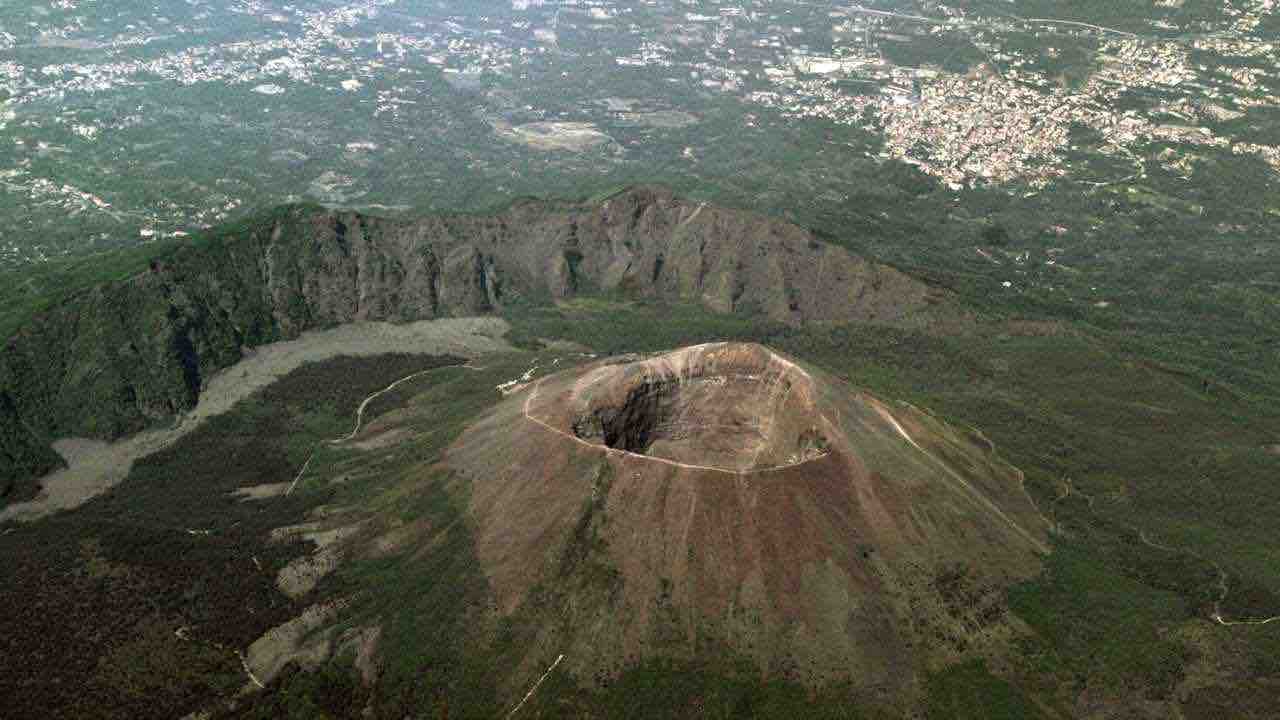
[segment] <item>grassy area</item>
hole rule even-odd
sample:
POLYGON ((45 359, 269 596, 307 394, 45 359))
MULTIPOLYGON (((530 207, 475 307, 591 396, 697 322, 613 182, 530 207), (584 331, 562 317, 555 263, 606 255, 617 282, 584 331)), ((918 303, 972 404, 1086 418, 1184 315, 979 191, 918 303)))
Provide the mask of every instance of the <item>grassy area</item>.
POLYGON ((103 283, 123 280, 146 269, 149 261, 176 246, 176 242, 170 241, 143 245, 95 254, 56 259, 15 270, 0 272, 0 337, 8 338, 29 318, 79 292, 103 283))
POLYGON ((1038 720, 1047 716, 1016 687, 991 673, 982 661, 973 661, 956 666, 929 679, 926 717, 930 720, 1038 720))
POLYGON ((0 273, 0 338, 8 338, 32 317, 63 302, 68 298, 103 284, 122 281, 147 270, 150 263, 163 260, 176 251, 192 247, 202 249, 216 248, 221 239, 237 236, 304 209, 320 209, 314 206, 294 205, 282 206, 259 212, 232 223, 221 225, 183 240, 172 239, 84 255, 73 255, 0 273))
MULTIPOLYGON (((384 627, 382 691, 376 703, 379 714, 390 717, 448 706, 444 712, 456 717, 481 716, 496 709, 495 677, 482 651, 483 632, 487 586, 476 557, 470 526, 464 517, 467 504, 467 487, 434 467, 444 449, 458 436, 465 423, 500 397, 493 387, 528 365, 525 358, 485 360, 485 372, 456 371, 427 378, 404 390, 416 412, 408 426, 427 430, 412 447, 390 457, 374 482, 340 489, 334 500, 371 510, 384 530, 419 527, 429 538, 430 552, 421 553, 421 536, 384 556, 348 565, 336 581, 341 588, 395 588, 394 592, 366 594, 351 622, 371 621, 384 627)), ((368 458, 336 459, 334 471, 363 466, 368 458)))
POLYGON ((1190 618, 1190 609, 1185 598, 1171 591, 1154 588, 1109 565, 1105 558, 1070 542, 1057 545, 1043 576, 1015 588, 1010 595, 1011 609, 1035 629, 1036 637, 1023 648, 1033 667, 1064 682, 1065 686, 1099 686, 1118 693, 1128 691, 1165 699, 1182 676, 1184 663, 1189 659, 1177 643, 1161 637, 1162 631, 1190 618))
POLYGON ((552 673, 521 712, 526 718, 609 718, 632 719, 700 717, 715 720, 804 718, 808 720, 876 720, 892 716, 873 702, 837 687, 814 693, 797 684, 779 680, 763 681, 749 664, 729 660, 715 665, 701 665, 684 661, 652 660, 631 668, 602 690, 584 691, 572 677, 560 671, 552 673))

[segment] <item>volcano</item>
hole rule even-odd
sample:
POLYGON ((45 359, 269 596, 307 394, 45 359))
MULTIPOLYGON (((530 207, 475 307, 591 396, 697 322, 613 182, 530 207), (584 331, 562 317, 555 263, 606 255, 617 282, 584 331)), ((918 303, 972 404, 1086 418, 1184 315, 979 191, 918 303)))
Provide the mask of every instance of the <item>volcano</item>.
POLYGON ((530 392, 527 416, 552 428, 571 429, 575 437, 630 453, 675 461, 683 468, 747 472, 795 465, 826 453, 826 428, 814 406, 814 387, 811 378, 791 362, 756 345, 704 346, 620 364, 606 364, 579 378, 569 393, 539 398, 539 387, 530 392))
POLYGON ((883 690, 909 689, 927 669, 961 658, 971 649, 1017 631, 1002 603, 1006 586, 1037 571, 1046 548, 1047 524, 1023 489, 1021 476, 978 432, 960 429, 906 403, 888 401, 758 344, 714 342, 658 354, 610 357, 526 383, 466 431, 446 454, 446 465, 470 482, 469 513, 475 524, 476 550, 500 615, 532 621, 527 642, 545 653, 561 653, 570 672, 601 681, 646 658, 727 655, 751 662, 764 673, 818 686, 836 682, 883 690))

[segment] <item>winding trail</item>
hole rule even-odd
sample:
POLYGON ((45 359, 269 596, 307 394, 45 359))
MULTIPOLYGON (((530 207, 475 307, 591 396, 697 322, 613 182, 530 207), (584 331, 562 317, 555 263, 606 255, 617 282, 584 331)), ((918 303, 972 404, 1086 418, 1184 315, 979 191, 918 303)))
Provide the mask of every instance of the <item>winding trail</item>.
POLYGON ((254 673, 249 665, 247 657, 243 651, 237 650, 237 654, 241 662, 243 670, 251 681, 260 689, 265 689, 265 685, 261 681, 254 673))
POLYGON ((304 476, 317 451, 325 445, 338 445, 354 439, 358 434, 362 426, 365 411, 371 402, 406 382, 431 373, 442 370, 460 368, 476 371, 485 369, 465 363, 439 366, 412 373, 393 382, 384 388, 371 394, 364 399, 357 409, 354 426, 351 432, 342 437, 318 441, 283 496, 290 495, 304 476))
POLYGON ((477 371, 484 369, 474 367, 467 364, 436 367, 414 373, 397 380, 381 390, 369 395, 361 404, 357 410, 355 424, 352 431, 346 436, 342 438, 329 440, 328 444, 338 444, 355 438, 361 428, 365 411, 369 404, 377 398, 391 391, 400 385, 411 380, 435 371, 448 368, 459 367, 477 371))
POLYGON ((914 440, 892 414, 878 402, 874 402, 874 406, 878 413, 884 419, 910 444, 959 483, 967 492, 971 496, 1010 525, 1018 534, 1028 541, 1041 552, 1047 555, 1050 551, 1049 547, 1029 533, 974 487, 958 473, 943 461, 937 458, 914 440))
MULTIPOLYGON (((1230 620, 1225 618, 1222 613, 1222 606, 1229 593, 1228 574, 1219 562, 1188 548, 1175 548, 1152 540, 1145 531, 1133 525, 1121 522, 1120 524, 1136 533, 1143 544, 1154 549, 1176 554, 1185 554, 1210 564, 1218 575, 1217 586, 1219 590, 1209 617, 1217 624, 1223 626, 1262 625, 1280 621, 1280 615, 1263 618, 1230 620)), ((1090 512, 1096 515, 1095 498, 1076 489, 1071 478, 1063 478, 1064 492, 1054 500, 1054 506, 1073 495, 1084 498, 1090 512)), ((1055 510, 1054 526, 1058 527, 1055 510)))

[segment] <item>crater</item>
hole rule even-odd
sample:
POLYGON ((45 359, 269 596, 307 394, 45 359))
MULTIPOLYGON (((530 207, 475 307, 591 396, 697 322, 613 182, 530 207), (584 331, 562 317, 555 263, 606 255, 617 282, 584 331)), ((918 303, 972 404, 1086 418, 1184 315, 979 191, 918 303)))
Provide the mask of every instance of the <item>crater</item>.
POLYGON ((814 405, 813 381, 801 367, 760 345, 745 343, 720 343, 693 347, 652 357, 626 360, 598 368, 581 379, 573 392, 570 432, 581 440, 611 448, 690 465, 740 472, 796 465, 825 455, 829 451, 824 420, 814 405))

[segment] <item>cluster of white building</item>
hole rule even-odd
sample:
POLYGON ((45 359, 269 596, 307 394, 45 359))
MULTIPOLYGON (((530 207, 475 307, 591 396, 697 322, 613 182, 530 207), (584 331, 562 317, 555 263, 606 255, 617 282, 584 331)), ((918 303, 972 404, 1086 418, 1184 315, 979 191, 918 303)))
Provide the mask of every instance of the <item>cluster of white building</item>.
MULTIPOLYGON (((1233 142, 1200 123, 1237 119, 1248 106, 1263 104, 1280 107, 1280 100, 1260 91, 1260 69, 1248 67, 1223 69, 1232 81, 1224 83, 1212 77, 1218 69, 1193 65, 1186 45, 1170 41, 1151 41, 1115 34, 1097 38, 1097 65, 1082 87, 1076 88, 1028 68, 1034 59, 1003 51, 987 37, 976 42, 992 61, 961 75, 933 69, 892 67, 866 49, 870 28, 846 22, 836 37, 848 41, 829 58, 793 52, 788 62, 765 68, 764 75, 775 87, 750 94, 747 100, 775 107, 794 118, 817 118, 882 130, 886 141, 883 156, 909 162, 957 189, 985 182, 1004 183, 1018 180, 1039 187, 1064 174, 1072 124, 1093 128, 1105 140, 1101 152, 1132 158, 1131 146, 1156 141, 1204 147, 1233 147, 1233 142), (1182 94, 1182 103, 1165 103, 1153 111, 1119 110, 1124 101, 1145 90, 1182 94)), ((1236 38, 1217 44, 1217 49, 1239 51, 1258 58, 1259 47, 1272 44, 1236 38)), ((1277 149, 1250 143, 1234 146, 1235 152, 1252 152, 1273 163, 1277 149)), ((960 31, 972 33, 972 19, 960 31)), ((938 24, 931 32, 952 31, 938 24)))

